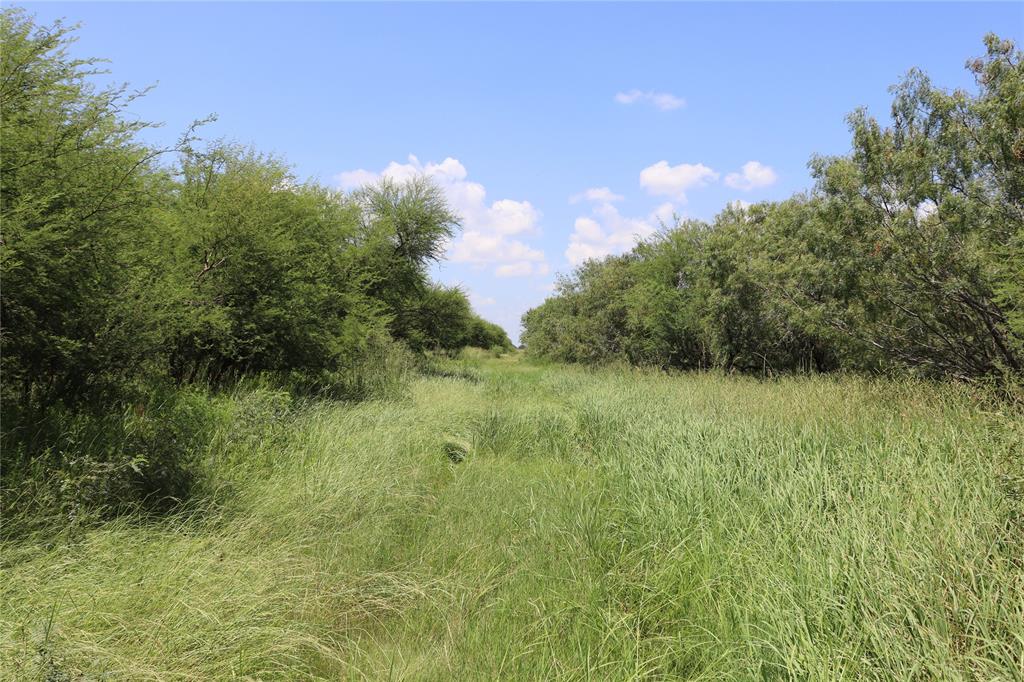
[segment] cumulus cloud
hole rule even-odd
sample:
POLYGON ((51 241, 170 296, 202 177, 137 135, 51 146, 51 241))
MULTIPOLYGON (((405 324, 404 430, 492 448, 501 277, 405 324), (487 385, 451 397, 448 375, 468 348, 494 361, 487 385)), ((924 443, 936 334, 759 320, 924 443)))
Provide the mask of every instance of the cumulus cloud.
POLYGON ((337 174, 334 178, 338 186, 345 189, 351 189, 356 188, 376 182, 380 176, 376 173, 363 169, 355 169, 357 170, 348 171, 337 174))
POLYGON ((576 219, 565 255, 570 264, 577 265, 591 259, 624 252, 632 248, 640 240, 653 234, 662 223, 670 224, 675 211, 674 205, 670 203, 662 204, 646 218, 632 218, 621 215, 618 209, 609 201, 598 201, 589 216, 581 216, 576 219))
POLYGON ((405 181, 420 175, 427 175, 443 183, 452 183, 464 180, 468 174, 465 168, 457 159, 448 157, 440 163, 429 162, 424 166, 415 155, 409 154, 407 163, 391 162, 380 172, 375 172, 364 169, 357 169, 340 173, 335 176, 336 183, 343 189, 354 189, 367 184, 371 184, 383 178, 388 178, 397 182, 405 181))
POLYGON ((730 187, 746 191, 772 185, 777 181, 777 174, 771 167, 752 160, 743 165, 740 172, 735 172, 725 175, 724 183, 730 187))
POLYGON ((525 260, 541 262, 545 259, 542 251, 535 249, 520 241, 508 239, 505 235, 489 231, 475 230, 466 230, 449 248, 449 257, 451 261, 484 265, 503 262, 525 260))
POLYGON ((673 226, 675 222, 675 218, 677 214, 675 206, 670 202, 665 202, 654 209, 650 216, 660 225, 673 226))
POLYGON ((651 105, 661 111, 668 111, 684 107, 686 103, 684 99, 667 92, 645 91, 635 89, 617 93, 614 98, 616 102, 626 105, 631 105, 637 103, 646 103, 651 105))
MULTIPOLYGON (((511 236, 534 235, 539 233, 540 212, 528 201, 501 199, 488 203, 485 188, 482 184, 468 180, 468 171, 459 160, 449 157, 439 163, 429 162, 425 164, 411 153, 405 163, 391 162, 380 172, 358 169, 339 173, 333 178, 340 188, 349 190, 387 178, 400 182, 422 175, 432 178, 445 192, 451 207, 460 216, 463 228, 462 234, 449 245, 448 256, 451 261, 487 266, 496 264, 525 262, 540 263, 544 262, 544 253, 511 236)), ((535 273, 540 269, 534 266, 530 273, 535 273)))
POLYGON ((719 178, 719 173, 702 164, 681 164, 674 166, 669 165, 667 161, 662 160, 642 170, 640 174, 640 183, 650 194, 655 195, 667 196, 685 204, 686 198, 685 190, 702 187, 719 178))
POLYGON ((604 202, 610 202, 621 201, 624 197, 613 192, 607 187, 599 187, 597 188, 589 188, 580 193, 570 197, 570 203, 578 203, 583 201, 604 202))

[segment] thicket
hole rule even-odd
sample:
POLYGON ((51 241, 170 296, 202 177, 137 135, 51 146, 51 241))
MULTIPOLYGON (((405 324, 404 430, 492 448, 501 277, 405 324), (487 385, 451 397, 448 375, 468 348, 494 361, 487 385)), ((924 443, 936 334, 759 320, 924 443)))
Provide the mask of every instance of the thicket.
POLYGON ((944 91, 915 69, 893 88, 892 121, 887 127, 860 109, 849 116, 853 150, 846 156, 812 158, 813 189, 784 201, 728 207, 710 222, 683 220, 624 255, 589 261, 558 282, 555 295, 523 317, 525 345, 532 356, 590 364, 615 361, 675 368, 719 368, 760 373, 837 370, 908 371, 931 377, 999 380, 1004 386, 1018 383, 1024 373, 1024 63, 1012 42, 986 36, 987 56, 967 62, 978 91, 944 91))
POLYGON ((93 85, 101 62, 70 56, 74 26, 39 26, 21 9, 0 12, 2 130, 0 154, 2 405, 2 492, 6 533, 13 519, 56 510, 66 518, 87 509, 164 506, 186 497, 194 482, 193 460, 213 418, 203 406, 207 393, 254 375, 289 391, 357 399, 396 391, 424 351, 454 352, 465 346, 512 348, 505 331, 475 315, 463 291, 432 283, 427 273, 459 226, 440 189, 422 177, 403 183, 385 181, 348 195, 297 178, 283 161, 228 142, 201 143, 199 121, 167 149, 142 143, 140 133, 152 125, 129 116, 131 103, 145 92, 93 85))

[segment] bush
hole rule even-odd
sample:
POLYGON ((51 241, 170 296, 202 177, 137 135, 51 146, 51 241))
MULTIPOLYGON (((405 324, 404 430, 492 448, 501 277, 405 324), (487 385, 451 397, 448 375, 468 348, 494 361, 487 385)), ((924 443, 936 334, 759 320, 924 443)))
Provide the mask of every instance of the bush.
POLYGON ((141 376, 147 375, 159 359, 165 309, 155 292, 153 278, 156 208, 166 195, 166 176, 154 164, 160 152, 137 143, 136 136, 147 124, 125 120, 119 113, 133 99, 124 88, 97 90, 87 80, 95 72, 95 60, 72 60, 66 53, 70 29, 58 23, 50 28, 36 27, 21 10, 6 9, 0 12, 0 140, 0 214, 4 226, 0 261, 4 280, 0 295, 0 320, 3 361, 0 397, 5 405, 117 400, 141 376))
POLYGON ((194 124, 171 149, 155 149, 141 142, 138 133, 149 126, 124 113, 136 96, 124 88, 95 89, 90 81, 97 61, 72 59, 66 50, 73 30, 60 24, 38 27, 21 9, 0 10, 0 141, 0 206, 3 285, 0 289, 0 404, 2 408, 5 527, 13 529, 34 514, 74 519, 132 509, 157 511, 187 497, 199 476, 194 457, 211 429, 208 396, 253 376, 295 392, 351 400, 402 395, 415 363, 409 352, 441 349, 452 352, 467 344, 511 346, 503 330, 475 316, 464 291, 432 285, 428 266, 440 259, 459 224, 441 189, 424 176, 400 184, 386 180, 348 195, 298 180, 284 161, 221 141, 198 150, 194 124), (167 152, 178 152, 176 164, 165 162, 167 152))
POLYGON ((52 525, 69 527, 127 512, 163 512, 177 506, 192 494, 199 481, 197 461, 218 422, 217 410, 204 391, 197 388, 164 387, 153 391, 140 401, 115 414, 53 406, 43 415, 19 415, 18 428, 5 430, 3 443, 2 498, 3 535, 8 536, 22 533, 34 527, 52 525))
POLYGON ((1021 281, 1024 226, 1024 151, 1020 102, 1024 88, 1024 59, 1011 42, 986 36, 987 55, 968 64, 978 83, 977 93, 943 91, 915 70, 893 90, 892 125, 887 128, 861 110, 849 116, 853 147, 849 156, 813 159, 814 191, 782 202, 727 208, 710 223, 687 221, 620 256, 587 262, 558 284, 556 295, 524 316, 524 340, 532 356, 587 363, 624 361, 668 367, 707 367, 770 374, 782 371, 895 370, 927 376, 975 381, 991 378, 1007 387, 1024 378, 1024 336, 1021 281))
POLYGON ((410 381, 418 366, 416 355, 401 343, 385 339, 372 342, 366 351, 343 368, 310 372, 297 371, 287 375, 287 384, 291 390, 303 395, 346 400, 388 399, 400 398, 406 394, 410 381))

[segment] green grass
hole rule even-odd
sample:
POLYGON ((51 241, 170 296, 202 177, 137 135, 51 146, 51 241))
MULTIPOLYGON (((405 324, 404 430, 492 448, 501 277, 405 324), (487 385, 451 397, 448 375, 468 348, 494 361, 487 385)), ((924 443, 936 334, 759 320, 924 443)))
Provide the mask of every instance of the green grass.
POLYGON ((213 501, 159 522, 121 519, 51 546, 38 537, 3 546, 0 672, 10 678, 165 680, 208 679, 695 679, 943 679, 1011 680, 1024 678, 1024 452, 1024 419, 1006 407, 980 402, 958 387, 853 378, 796 378, 767 382, 708 374, 677 375, 533 365, 513 358, 468 360, 415 382, 409 398, 352 405, 320 402, 244 440, 220 433, 206 463, 207 476, 222 490, 213 501))

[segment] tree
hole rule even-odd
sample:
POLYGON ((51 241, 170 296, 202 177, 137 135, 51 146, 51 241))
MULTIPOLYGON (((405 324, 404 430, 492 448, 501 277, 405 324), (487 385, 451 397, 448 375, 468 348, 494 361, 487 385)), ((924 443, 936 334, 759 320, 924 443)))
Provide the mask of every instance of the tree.
POLYGON ((0 172, 0 215, 3 225, 1 265, 4 279, 0 297, 4 403, 43 405, 57 399, 70 403, 102 400, 120 394, 160 352, 163 305, 150 293, 154 284, 151 211, 167 196, 168 178, 154 166, 161 151, 137 143, 136 134, 150 124, 123 120, 121 110, 137 96, 122 87, 97 90, 87 81, 96 71, 96 60, 75 60, 66 53, 72 29, 59 23, 39 28, 19 9, 7 9, 0 13, 0 34, 4 47, 0 64, 0 101, 2 105, 0 172))
POLYGON ((365 351, 368 338, 386 334, 384 308, 364 293, 373 275, 364 271, 357 253, 361 227, 358 206, 339 194, 313 185, 299 185, 283 162, 240 148, 218 143, 203 153, 185 156, 172 217, 176 253, 173 268, 181 295, 180 318, 171 361, 175 376, 188 379, 202 371, 210 378, 255 371, 335 370, 365 351))
POLYGON ((427 267, 442 258, 447 244, 459 227, 458 218, 449 206, 442 189, 425 176, 399 183, 387 178, 357 191, 352 198, 361 209, 362 231, 359 240, 364 270, 373 274, 367 290, 370 296, 384 303, 390 318, 389 330, 397 338, 410 343, 414 348, 423 346, 417 336, 417 312, 420 300, 426 295, 429 282, 427 267))
POLYGON ((933 86, 926 76, 914 70, 893 90, 892 127, 885 128, 861 110, 849 117, 854 140, 853 154, 843 159, 816 159, 813 165, 828 225, 839 231, 857 266, 847 297, 858 315, 835 321, 895 362, 930 374, 965 378, 1004 373, 1020 373, 1024 367, 1024 336, 1020 327, 1021 236, 1024 219, 1022 168, 1024 145, 1020 110, 1024 102, 1024 65, 1011 43, 987 36, 988 56, 969 63, 981 89, 977 97, 962 91, 948 93, 933 86))
POLYGON ((524 316, 525 335, 530 353, 561 360, 592 362, 625 359, 635 363, 683 367, 717 366, 750 372, 845 368, 871 371, 892 368, 938 377, 1019 379, 1024 373, 1024 66, 1012 43, 987 36, 987 56, 968 63, 980 86, 977 94, 936 89, 922 73, 913 70, 893 91, 892 124, 887 128, 860 109, 849 117, 854 147, 848 156, 812 159, 815 189, 782 202, 727 208, 709 225, 685 221, 627 254, 585 264, 559 283, 555 296, 524 316))

